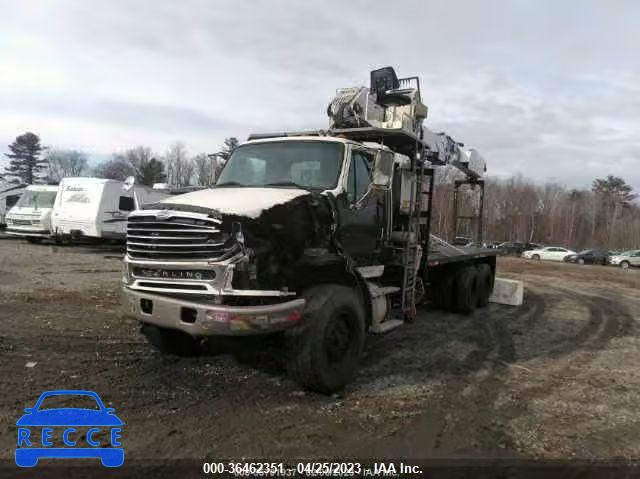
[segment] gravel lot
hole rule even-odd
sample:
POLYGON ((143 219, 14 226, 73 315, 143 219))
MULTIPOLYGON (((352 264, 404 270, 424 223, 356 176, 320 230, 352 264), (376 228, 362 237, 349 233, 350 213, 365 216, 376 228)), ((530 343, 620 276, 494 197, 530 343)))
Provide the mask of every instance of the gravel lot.
POLYGON ((0 459, 13 460, 17 418, 47 389, 86 389, 96 391, 124 422, 123 443, 128 459, 199 458, 432 458, 640 458, 640 344, 637 327, 640 316, 640 274, 611 268, 533 262, 514 258, 499 258, 499 275, 525 280, 525 304, 516 308, 494 305, 467 318, 423 308, 416 323, 370 339, 360 376, 341 396, 328 397, 304 392, 284 376, 281 355, 272 344, 258 342, 193 359, 162 356, 145 343, 134 322, 120 312, 120 267, 118 247, 36 245, 6 238, 0 241, 0 365, 3 384, 0 408, 0 459))

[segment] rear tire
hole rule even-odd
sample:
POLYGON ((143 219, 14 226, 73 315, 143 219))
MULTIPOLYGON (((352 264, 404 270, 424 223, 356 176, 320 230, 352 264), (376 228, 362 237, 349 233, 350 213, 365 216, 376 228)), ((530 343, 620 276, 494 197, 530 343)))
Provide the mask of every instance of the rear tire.
POLYGON ((475 308, 478 301, 479 287, 478 275, 475 266, 465 266, 460 268, 456 276, 455 287, 455 308, 457 312, 465 314, 471 313, 475 308))
POLYGON ((482 308, 487 306, 493 289, 493 275, 490 267, 487 263, 484 263, 477 265, 477 272, 479 289, 477 305, 478 308, 482 308))
POLYGON ((164 328, 144 323, 141 326, 141 332, 146 338, 150 344, 164 354, 169 354, 186 357, 199 355, 201 352, 201 340, 179 330, 164 328))
POLYGON ((454 311, 454 306, 455 280, 456 274, 455 270, 448 269, 440 272, 429 279, 432 291, 430 293, 433 305, 438 308, 447 311, 454 311))
POLYGON ((289 352, 288 370, 290 377, 306 389, 326 394, 330 394, 343 388, 353 377, 358 367, 365 343, 366 330, 364 306, 358 294, 350 287, 329 284, 312 287, 304 293, 306 303, 303 315, 303 323, 296 328, 287 332, 286 336, 289 352))

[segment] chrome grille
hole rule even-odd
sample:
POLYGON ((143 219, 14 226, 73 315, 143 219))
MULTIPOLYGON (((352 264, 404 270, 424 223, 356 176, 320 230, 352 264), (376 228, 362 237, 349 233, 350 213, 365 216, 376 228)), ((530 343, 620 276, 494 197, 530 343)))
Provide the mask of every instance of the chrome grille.
MULTIPOLYGON (((29 226, 33 224, 32 220, 20 219, 13 219, 12 221, 13 225, 20 226, 29 226)), ((34 222, 37 224, 38 222, 39 221, 34 222)))
POLYGON ((220 226, 221 221, 200 214, 160 210, 162 211, 151 211, 129 216, 127 228, 127 254, 133 259, 162 261, 167 260, 175 261, 212 260, 224 259, 235 251, 237 244, 229 241, 227 236, 221 231, 220 226))

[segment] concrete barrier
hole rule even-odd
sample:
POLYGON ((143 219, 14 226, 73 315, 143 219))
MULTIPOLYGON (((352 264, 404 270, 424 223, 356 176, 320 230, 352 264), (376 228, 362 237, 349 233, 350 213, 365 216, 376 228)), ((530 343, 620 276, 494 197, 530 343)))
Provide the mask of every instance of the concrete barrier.
POLYGON ((524 286, 522 281, 503 278, 495 278, 494 288, 489 300, 491 302, 508 305, 517 306, 521 305, 523 302, 523 298, 524 286))

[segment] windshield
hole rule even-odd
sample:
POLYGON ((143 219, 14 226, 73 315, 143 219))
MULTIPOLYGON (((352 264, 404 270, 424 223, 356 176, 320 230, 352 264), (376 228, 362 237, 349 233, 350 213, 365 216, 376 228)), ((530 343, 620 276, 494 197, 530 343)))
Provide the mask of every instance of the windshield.
POLYGON ((67 186, 61 194, 61 203, 81 203, 86 204, 91 203, 91 197, 87 191, 80 187, 67 186))
POLYGON ((41 208, 52 208, 56 197, 57 191, 44 191, 26 190, 16 205, 17 207, 32 208, 36 209, 41 208))
POLYGON ((593 250, 586 249, 588 250, 583 250, 578 253, 579 254, 587 254, 591 252, 593 250))
POLYGON ((218 186, 290 186, 321 190, 332 189, 336 186, 343 158, 343 144, 334 142, 312 141, 284 141, 253 144, 242 146, 236 149, 225 166, 216 184, 218 186))

